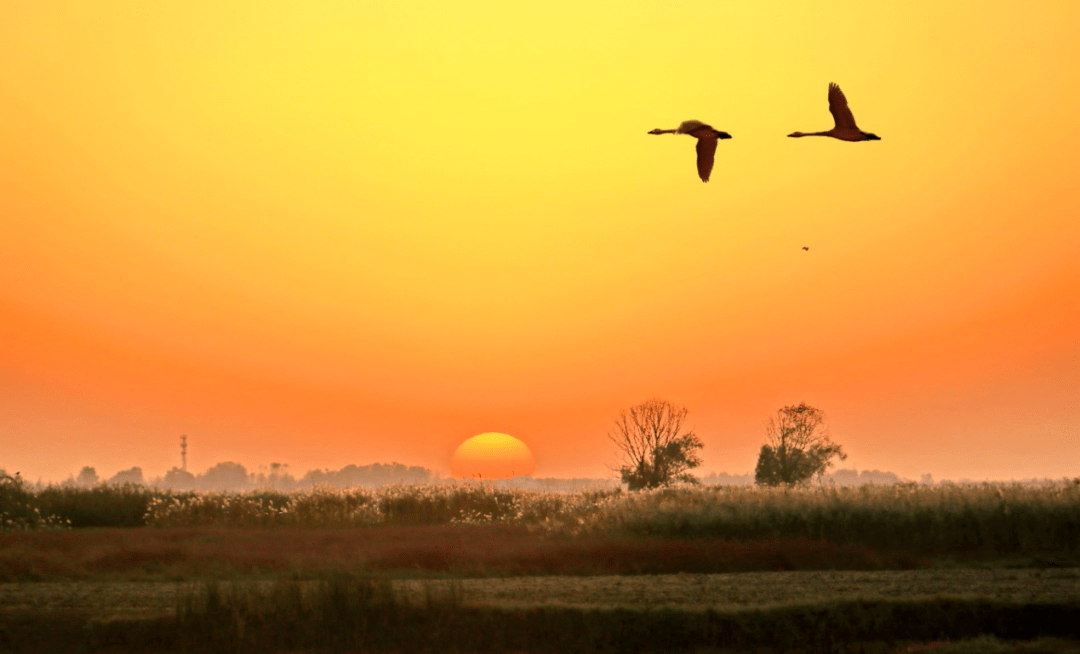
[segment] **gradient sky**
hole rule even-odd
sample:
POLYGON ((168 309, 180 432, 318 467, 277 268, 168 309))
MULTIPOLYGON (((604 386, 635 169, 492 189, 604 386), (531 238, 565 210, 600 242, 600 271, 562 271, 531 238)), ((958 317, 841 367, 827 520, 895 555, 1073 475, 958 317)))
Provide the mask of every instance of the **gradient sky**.
POLYGON ((671 12, 652 2, 278 2, 229 0, 53 2, 11 0, 0 7, 0 467, 32 479, 61 479, 90 464, 104 477, 137 464, 151 477, 179 463, 178 435, 188 434, 191 470, 234 459, 250 467, 285 461, 293 471, 396 460, 449 474, 449 456, 464 439, 487 430, 513 434, 536 453, 536 476, 607 476, 616 456, 606 434, 621 409, 653 396, 684 404, 705 447, 703 471, 752 471, 770 412, 804 400, 828 412, 832 434, 851 456, 843 467, 890 470, 906 477, 1000 479, 1080 475, 1080 78, 1080 2, 953 3, 685 2, 671 12), (784 137, 788 132, 828 130, 827 84, 840 83, 862 128, 883 138, 870 144, 784 137), (735 136, 719 145, 711 183, 696 179, 692 138, 645 134, 694 117, 735 136))

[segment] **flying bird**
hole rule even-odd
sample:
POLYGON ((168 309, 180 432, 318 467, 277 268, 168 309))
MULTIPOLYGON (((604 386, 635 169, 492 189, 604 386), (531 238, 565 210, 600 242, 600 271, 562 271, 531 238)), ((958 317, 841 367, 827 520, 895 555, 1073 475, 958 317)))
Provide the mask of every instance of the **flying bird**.
POLYGON ((696 149, 698 174, 703 182, 708 182, 714 163, 714 156, 718 139, 728 139, 732 138, 730 134, 716 130, 708 125, 696 120, 689 120, 681 123, 677 129, 665 130, 657 128, 647 133, 652 134, 687 134, 693 136, 697 139, 696 149))
POLYGON ((802 250, 807 251, 809 250, 809 248, 808 246, 804 246, 803 245, 802 250))
POLYGON ((868 132, 863 132, 858 128, 845 96, 838 85, 830 82, 828 95, 829 101, 829 110, 834 120, 834 127, 830 130, 812 133, 793 132, 787 136, 791 137, 818 136, 827 136, 846 141, 857 141, 880 140, 880 137, 868 132))

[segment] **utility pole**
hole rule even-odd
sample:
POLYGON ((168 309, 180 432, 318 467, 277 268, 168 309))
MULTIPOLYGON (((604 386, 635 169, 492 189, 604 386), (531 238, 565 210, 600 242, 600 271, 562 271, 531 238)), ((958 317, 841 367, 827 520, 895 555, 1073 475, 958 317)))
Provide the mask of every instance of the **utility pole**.
POLYGON ((187 470, 186 460, 187 440, 187 436, 182 434, 181 439, 181 448, 182 464, 181 469, 186 472, 187 470))

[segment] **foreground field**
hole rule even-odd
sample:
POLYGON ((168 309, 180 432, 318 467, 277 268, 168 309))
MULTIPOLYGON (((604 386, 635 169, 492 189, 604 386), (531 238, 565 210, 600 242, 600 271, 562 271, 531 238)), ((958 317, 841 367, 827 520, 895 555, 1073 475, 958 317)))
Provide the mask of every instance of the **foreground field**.
POLYGON ((401 576, 491 576, 557 574, 575 575, 746 572, 766 570, 874 570, 918 567, 928 565, 916 557, 804 539, 733 542, 722 538, 664 539, 637 537, 600 538, 594 537, 559 538, 518 527, 473 525, 445 525, 441 526, 350 529, 293 529, 163 528, 68 530, 0 533, 0 581, 97 580, 179 580, 316 574, 333 570, 401 576))
POLYGON ((1080 632, 1080 602, 1076 571, 925 571, 874 573, 760 573, 744 575, 678 575, 666 576, 444 580, 372 580, 337 574, 317 581, 291 581, 191 584, 0 584, 0 649, 12 651, 128 652, 173 651, 218 652, 561 652, 906 652, 923 651, 946 639, 980 638, 998 651, 1031 651, 1030 646, 985 639, 1034 639, 1050 648, 1074 648, 1080 632))
POLYGON ((482 485, 408 486, 342 491, 219 493, 178 493, 135 487, 49 487, 32 491, 9 477, 0 481, 0 523, 10 528, 67 525, 74 527, 151 527, 310 528, 432 526, 452 524, 513 526, 561 537, 612 535, 658 538, 756 540, 803 538, 837 544, 933 555, 976 551, 1005 555, 1051 551, 1080 552, 1080 479, 1036 485, 990 484, 927 487, 916 485, 794 488, 708 487, 671 488, 635 493, 612 491, 561 494, 500 489, 482 485))
POLYGON ((8 477, 0 489, 0 650, 248 652, 351 651, 466 652, 883 652, 916 651, 937 641, 981 637, 972 651, 1021 652, 1074 650, 1080 630, 1080 483, 1065 481, 1035 486, 1004 484, 934 487, 906 486, 841 489, 674 488, 642 493, 532 493, 473 485, 295 493, 195 494, 126 487, 29 489, 8 477), (994 639, 1027 639, 1026 645, 994 639))
MULTIPOLYGON (((915 600, 939 597, 970 598, 1032 604, 1080 603, 1080 569, 1045 570, 968 570, 772 572, 724 574, 691 574, 587 577, 547 576, 448 580, 391 580, 395 591, 419 601, 429 593, 439 597, 457 593, 462 606, 523 609, 550 606, 586 609, 619 608, 636 610, 666 608, 687 610, 724 609, 755 609, 857 600, 915 600)), ((0 584, 0 613, 41 612, 86 612, 100 618, 111 616, 163 614, 173 612, 182 594, 200 586, 185 582, 41 582, 0 584)), ((247 582, 261 588, 271 588, 276 581, 247 582)))

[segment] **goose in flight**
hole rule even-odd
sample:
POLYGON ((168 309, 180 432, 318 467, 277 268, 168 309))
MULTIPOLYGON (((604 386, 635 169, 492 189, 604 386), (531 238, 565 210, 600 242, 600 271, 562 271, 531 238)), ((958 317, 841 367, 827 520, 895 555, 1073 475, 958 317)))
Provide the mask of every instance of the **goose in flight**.
POLYGON ((681 123, 677 129, 665 130, 657 128, 647 133, 652 134, 687 134, 693 136, 697 139, 696 149, 698 174, 703 182, 708 182, 714 163, 714 156, 718 139, 728 139, 733 138, 728 133, 719 131, 706 124, 696 120, 689 120, 681 123))
POLYGON ((830 82, 828 95, 829 101, 829 110, 834 120, 834 127, 830 130, 812 133, 793 132, 787 136, 791 137, 818 136, 827 136, 846 141, 857 141, 880 140, 880 137, 868 132, 863 132, 858 128, 845 96, 838 85, 830 82))

